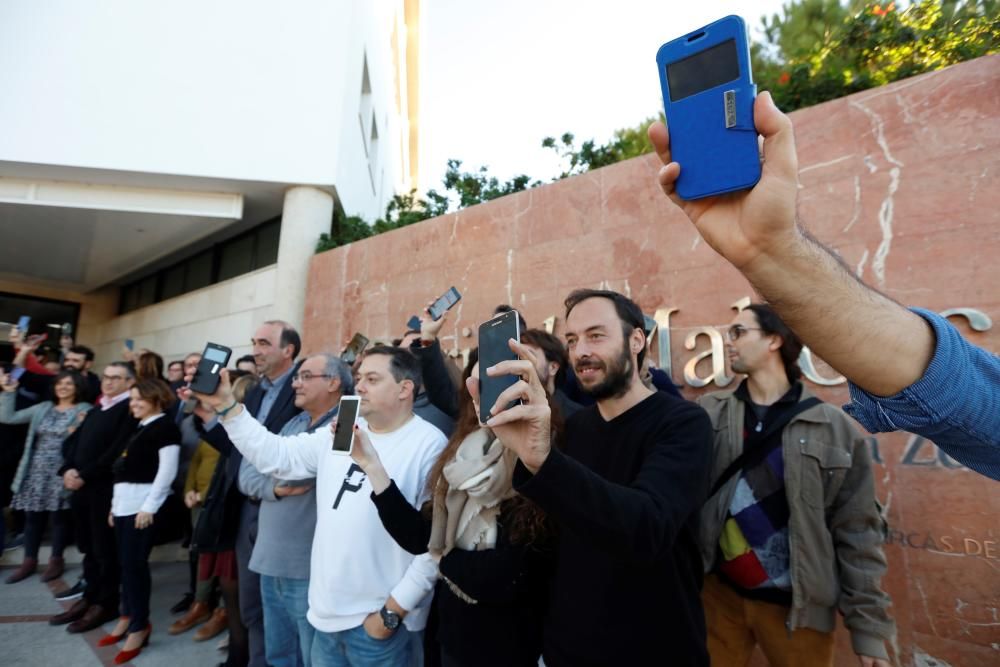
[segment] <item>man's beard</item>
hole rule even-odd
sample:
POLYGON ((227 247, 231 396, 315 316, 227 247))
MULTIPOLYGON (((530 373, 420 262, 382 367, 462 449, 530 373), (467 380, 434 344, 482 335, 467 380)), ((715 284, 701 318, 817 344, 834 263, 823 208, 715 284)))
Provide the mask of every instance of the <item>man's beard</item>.
POLYGON ((606 374, 604 380, 598 384, 588 388, 581 381, 580 386, 582 391, 589 396, 598 401, 610 398, 616 398, 622 396, 630 389, 633 372, 633 366, 627 338, 621 353, 610 365, 602 362, 589 363, 585 362, 578 363, 576 367, 577 373, 582 368, 593 367, 602 368, 606 374))

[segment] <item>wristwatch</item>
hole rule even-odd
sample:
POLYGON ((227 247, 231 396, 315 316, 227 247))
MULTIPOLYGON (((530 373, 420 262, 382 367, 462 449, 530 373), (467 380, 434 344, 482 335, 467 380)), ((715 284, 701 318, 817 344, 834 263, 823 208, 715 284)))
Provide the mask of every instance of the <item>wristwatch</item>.
POLYGON ((388 609, 388 608, 384 606, 380 609, 379 613, 385 628, 389 630, 394 631, 398 628, 403 618, 399 614, 388 609))

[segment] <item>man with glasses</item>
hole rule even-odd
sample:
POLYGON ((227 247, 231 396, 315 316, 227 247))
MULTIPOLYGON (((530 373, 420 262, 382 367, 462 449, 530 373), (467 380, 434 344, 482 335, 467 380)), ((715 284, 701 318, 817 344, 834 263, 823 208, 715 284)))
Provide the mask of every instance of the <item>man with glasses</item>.
MULTIPOLYGON (((251 465, 244 460, 217 419, 211 418, 204 425, 203 439, 219 451, 224 458, 220 460, 210 486, 206 503, 195 530, 195 538, 198 548, 210 551, 222 551, 235 548, 238 569, 239 607, 242 624, 247 628, 248 646, 235 646, 231 636, 230 649, 230 662, 235 665, 241 661, 239 653, 249 650, 249 667, 266 667, 263 618, 260 583, 257 573, 248 568, 258 529, 258 515, 261 498, 273 492, 273 487, 259 478, 246 477, 247 485, 238 483, 242 474, 251 465), (209 511, 212 502, 226 505, 224 512, 209 511), (213 518, 222 518, 221 523, 213 529, 207 522, 213 518)), ((246 410, 271 433, 276 433, 293 417, 302 411, 296 406, 291 377, 302 344, 298 333, 287 321, 271 320, 260 325, 251 338, 253 354, 260 376, 260 382, 246 394, 245 401, 246 410)))
POLYGON ((839 608, 862 666, 888 667, 886 644, 891 643, 896 629, 886 610, 891 602, 879 584, 887 565, 882 549, 884 525, 875 499, 871 462, 865 442, 839 408, 821 402, 802 385, 797 360, 803 345, 769 306, 753 304, 738 314, 727 331, 729 357, 733 371, 747 375, 735 390, 706 394, 697 401, 711 417, 714 433, 714 459, 711 491, 701 514, 700 546, 707 576, 702 595, 708 631, 708 646, 713 664, 746 665, 758 644, 771 665, 834 665, 834 626, 839 608))
MULTIPOLYGON (((307 619, 310 554, 316 522, 315 478, 291 482, 260 473, 252 465, 241 467, 239 484, 243 488, 260 488, 263 494, 258 519, 258 535, 248 567, 260 575, 262 605, 265 629, 265 654, 269 667, 297 667, 310 662, 314 630, 307 619)), ((351 370, 336 354, 322 353, 306 358, 291 379, 295 406, 303 411, 285 424, 278 435, 291 436, 323 429, 337 415, 341 396, 353 394, 351 370)))
POLYGON ((74 515, 77 546, 84 553, 83 570, 85 585, 83 596, 66 611, 50 618, 51 625, 69 624, 67 630, 72 633, 86 632, 118 617, 120 572, 114 530, 108 524, 113 488, 111 465, 120 450, 120 441, 132 433, 136 423, 129 411, 129 391, 136 379, 131 364, 119 361, 108 364, 101 378, 101 396, 96 406, 90 410, 63 444, 64 465, 59 469, 65 488, 72 490, 71 504, 74 515))

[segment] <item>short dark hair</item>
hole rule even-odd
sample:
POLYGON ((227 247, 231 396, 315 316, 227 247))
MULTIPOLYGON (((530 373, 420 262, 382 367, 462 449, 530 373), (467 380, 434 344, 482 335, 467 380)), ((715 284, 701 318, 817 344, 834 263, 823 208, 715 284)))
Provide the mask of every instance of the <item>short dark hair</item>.
POLYGON ((493 314, 495 316, 507 312, 516 312, 518 316, 519 326, 521 331, 525 331, 528 329, 526 321, 521 313, 511 305, 505 304, 500 304, 494 309, 493 314))
POLYGON ((162 410, 168 409, 174 402, 174 396, 169 387, 164 381, 158 378, 145 378, 139 380, 132 388, 136 390, 141 398, 155 405, 162 410))
POLYGON ((179 365, 183 368, 184 364, 183 360, 175 360, 168 363, 167 368, 170 369, 174 367, 179 365))
POLYGON ((299 334, 295 328, 290 324, 282 320, 269 320, 263 324, 276 325, 281 326, 281 332, 279 342, 279 346, 283 348, 289 345, 293 345, 293 359, 297 358, 301 350, 301 339, 299 334))
POLYGON ((254 356, 250 354, 242 356, 236 360, 235 364, 238 369, 239 364, 247 362, 251 363, 256 364, 254 356))
POLYGON ((388 356, 390 360, 390 372, 397 383, 409 379, 414 385, 414 396, 422 385, 422 374, 420 360, 410 351, 399 347, 380 345, 365 350, 361 358, 378 355, 388 356))
POLYGON ((63 370, 56 374, 53 383, 53 388, 61 379, 69 377, 72 381, 74 386, 74 402, 78 403, 83 402, 87 394, 89 388, 82 374, 74 370, 63 370))
MULTIPOLYGON (((616 312, 622 324, 623 336, 627 342, 634 329, 640 329, 645 339, 645 321, 643 312, 636 303, 629 298, 619 293, 609 290, 577 289, 570 293, 565 300, 566 318, 568 318, 571 311, 582 301, 593 298, 603 298, 609 300, 614 304, 616 312)), ((638 354, 637 359, 638 368, 642 370, 647 346, 644 344, 638 354)))
POLYGON ((799 338, 783 321, 773 308, 766 304, 751 304, 745 309, 752 311, 763 334, 781 336, 782 344, 779 351, 785 370, 788 381, 793 384, 802 377, 802 373, 798 361, 803 345, 799 338))
POLYGON ((129 362, 121 361, 115 361, 108 364, 109 367, 121 368, 125 371, 126 379, 135 379, 136 377, 135 367, 129 362))
POLYGON ((556 374, 555 380, 556 386, 561 386, 564 381, 569 363, 568 356, 562 341, 552 334, 540 329, 530 329, 521 333, 520 342, 541 349, 547 361, 559 364, 559 370, 556 374))
POLYGON ((94 351, 90 348, 86 346, 82 345, 75 345, 70 347, 68 351, 75 354, 80 354, 84 355, 86 361, 93 361, 95 357, 94 351))

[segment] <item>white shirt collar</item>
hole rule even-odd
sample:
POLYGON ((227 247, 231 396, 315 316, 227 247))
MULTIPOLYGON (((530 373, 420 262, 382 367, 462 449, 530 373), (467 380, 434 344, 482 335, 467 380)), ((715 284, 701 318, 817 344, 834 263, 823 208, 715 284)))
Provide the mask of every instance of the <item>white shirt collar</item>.
POLYGON ((154 415, 148 417, 139 422, 139 426, 143 427, 151 423, 164 416, 163 411, 154 415))

